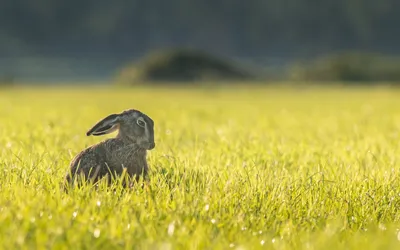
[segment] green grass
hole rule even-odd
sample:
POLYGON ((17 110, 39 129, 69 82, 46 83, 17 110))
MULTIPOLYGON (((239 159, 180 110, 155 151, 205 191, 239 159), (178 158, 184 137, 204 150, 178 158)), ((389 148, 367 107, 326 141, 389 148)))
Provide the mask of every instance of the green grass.
POLYGON ((7 249, 398 249, 400 245, 400 173, 400 91, 393 89, 327 89, 290 89, 270 87, 245 90, 203 89, 180 90, 176 89, 95 89, 83 88, 21 89, 1 90, 0 97, 0 249, 7 249), (85 133, 95 122, 111 113, 118 112, 130 108, 140 109, 154 119, 157 147, 147 155, 151 168, 149 188, 139 188, 126 192, 84 188, 65 193, 60 188, 70 160, 82 149, 107 137, 86 137, 85 133))

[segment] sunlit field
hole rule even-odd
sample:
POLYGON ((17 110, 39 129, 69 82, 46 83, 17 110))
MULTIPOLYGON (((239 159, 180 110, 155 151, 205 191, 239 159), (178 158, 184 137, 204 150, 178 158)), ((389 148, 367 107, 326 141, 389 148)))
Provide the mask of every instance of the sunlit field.
POLYGON ((183 89, 173 88, 156 89, 144 88, 121 89, 105 88, 35 88, 0 89, 0 249, 355 249, 400 249, 400 90, 392 89, 289 88, 265 87, 227 89, 221 88, 183 89), (72 158, 87 146, 113 136, 87 137, 85 132, 105 116, 132 108, 139 109, 155 121, 156 148, 147 154, 151 171, 147 185, 129 190, 84 187, 72 189, 67 193, 62 190, 63 179, 72 158))

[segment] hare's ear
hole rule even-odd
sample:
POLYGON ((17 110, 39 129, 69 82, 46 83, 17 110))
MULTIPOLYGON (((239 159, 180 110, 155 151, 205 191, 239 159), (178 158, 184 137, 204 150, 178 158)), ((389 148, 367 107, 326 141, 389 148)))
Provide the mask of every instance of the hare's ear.
POLYGON ((119 121, 119 115, 117 114, 111 114, 103 119, 93 126, 86 134, 88 136, 92 135, 97 136, 107 134, 113 132, 118 129, 119 121))

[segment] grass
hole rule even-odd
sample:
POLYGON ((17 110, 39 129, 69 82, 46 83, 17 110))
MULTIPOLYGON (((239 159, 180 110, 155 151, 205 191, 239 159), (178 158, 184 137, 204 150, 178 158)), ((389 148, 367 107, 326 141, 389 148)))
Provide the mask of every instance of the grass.
POLYGON ((99 89, 48 88, 3 90, 0 94, 0 249, 361 249, 396 249, 400 247, 400 176, 399 172, 400 148, 400 91, 393 89, 342 89, 336 88, 288 89, 275 87, 246 89, 239 87, 235 90, 213 89, 99 89), (147 155, 152 171, 148 188, 138 188, 128 192, 83 187, 66 194, 60 188, 70 160, 82 149, 105 138, 86 137, 85 132, 96 122, 107 115, 129 108, 138 108, 155 119, 156 148, 147 155))

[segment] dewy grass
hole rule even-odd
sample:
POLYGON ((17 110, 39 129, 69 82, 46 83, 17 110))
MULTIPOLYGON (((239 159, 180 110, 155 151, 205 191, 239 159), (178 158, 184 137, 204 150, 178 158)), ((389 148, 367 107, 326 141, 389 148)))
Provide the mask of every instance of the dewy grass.
POLYGON ((194 89, 189 90, 137 88, 133 89, 17 89, 1 92, 0 97, 0 249, 398 249, 400 245, 400 182, 399 178, 400 140, 400 91, 380 89, 298 89, 270 88, 238 89, 194 89), (106 189, 104 185, 94 188, 89 186, 73 189, 66 193, 62 191, 63 179, 73 156, 86 147, 108 137, 86 137, 85 132, 103 116, 129 108, 137 108, 150 116, 155 120, 156 148, 147 155, 151 169, 149 184, 125 191, 120 188, 106 189))

